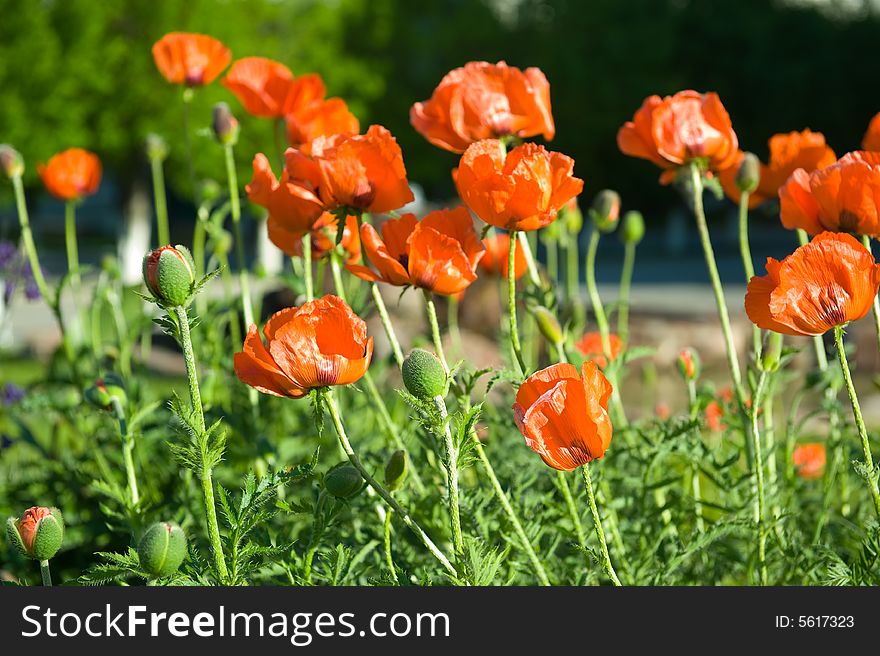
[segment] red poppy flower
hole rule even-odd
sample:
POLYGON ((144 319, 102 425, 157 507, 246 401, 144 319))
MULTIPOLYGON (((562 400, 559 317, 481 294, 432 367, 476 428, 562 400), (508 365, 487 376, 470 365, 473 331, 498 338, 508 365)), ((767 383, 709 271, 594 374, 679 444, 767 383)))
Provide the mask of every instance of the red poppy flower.
MULTIPOLYGON (((496 233, 483 240, 483 244, 486 250, 479 263, 479 269, 490 275, 506 279, 508 275, 508 270, 510 239, 510 233, 496 233)), ((515 254, 514 275, 517 280, 521 278, 527 270, 527 261, 521 244, 518 240, 515 246, 515 254)))
MULTIPOLYGON (((690 89, 662 98, 655 95, 647 98, 632 120, 625 123, 617 133, 617 145, 624 154, 648 160, 665 170, 676 169, 695 160, 706 160, 709 170, 717 173, 734 165, 738 152, 738 142, 728 114, 716 93, 701 94, 690 89)), ((660 178, 663 182, 671 181, 671 176, 665 175, 660 178)))
POLYGON ((297 107, 286 114, 287 138, 290 145, 301 150, 307 154, 311 154, 311 144, 317 137, 325 137, 339 134, 346 135, 353 135, 358 133, 360 129, 359 121, 349 110, 344 100, 336 97, 297 107))
POLYGON ((877 113, 871 120, 862 141, 862 149, 868 151, 880 151, 880 113, 877 113))
POLYGON ((880 286, 880 267, 866 248, 849 234, 826 232, 819 235, 780 262, 769 257, 766 265, 767 275, 762 277, 754 276, 749 283, 745 299, 745 309, 751 321, 761 328, 785 334, 810 336, 821 335, 833 328, 861 318, 869 312, 880 286))
MULTIPOLYGON (((222 81, 223 85, 235 95, 248 113, 256 117, 271 118, 282 118, 285 114, 285 106, 295 78, 289 68, 279 62, 264 57, 247 57, 235 61, 222 81)), ((323 95, 323 86, 320 94, 323 95)))
POLYGON ((792 462, 796 469, 799 476, 808 480, 822 478, 826 464, 826 450, 824 445, 820 443, 806 443, 795 448, 792 454, 792 462))
POLYGON ((250 326, 242 351, 234 355, 234 371, 240 380, 261 392, 277 396, 298 398, 317 388, 354 383, 361 378, 368 369, 373 351, 373 337, 367 337, 366 325, 341 298, 329 295, 295 308, 288 308, 273 314, 262 329, 267 342, 265 346, 254 324, 250 326))
POLYGON ((557 470, 570 471, 595 459, 602 459, 612 440, 612 425, 606 408, 612 392, 612 386, 598 368, 595 362, 584 362, 580 373, 573 365, 566 363, 553 365, 528 377, 519 388, 513 408, 515 421, 528 446, 542 457, 547 465, 557 470))
POLYGON ((706 424, 712 432, 722 432, 726 429, 726 425, 723 421, 724 411, 722 407, 717 401, 713 400, 708 403, 705 409, 706 424))
POLYGON ((91 195, 97 192, 102 176, 102 169, 101 162, 95 154, 79 148, 71 148, 55 155, 44 165, 40 164, 37 168, 44 184, 49 192, 54 196, 62 200, 77 200, 85 196, 91 195))
MULTIPOLYGON (((760 178, 757 189, 749 195, 749 207, 754 208, 778 195, 778 191, 796 169, 802 168, 809 173, 833 164, 837 159, 835 153, 826 143, 824 135, 807 129, 801 132, 792 132, 773 135, 768 142, 770 155, 768 164, 760 163, 760 178)), ((736 175, 745 154, 739 151, 735 163, 719 174, 719 180, 728 197, 735 202, 740 201, 740 191, 736 184, 736 175)))
POLYGON ((826 230, 838 232, 853 232, 861 235, 880 236, 880 152, 857 151, 848 154, 829 166, 809 173, 803 169, 796 169, 779 192, 782 224, 788 229, 800 228, 813 235, 826 230))
POLYGON ((153 45, 152 52, 157 68, 168 81, 174 84, 183 84, 191 87, 209 84, 224 70, 231 60, 231 52, 222 42, 210 36, 199 34, 174 32, 165 35, 153 45))
POLYGON ((388 220, 381 225, 382 237, 370 223, 361 226, 361 238, 367 258, 377 271, 361 265, 349 265, 348 269, 357 276, 367 281, 380 281, 399 286, 415 286, 440 295, 455 295, 467 288, 477 278, 476 269, 484 251, 467 208, 459 207, 451 210, 437 210, 428 214, 419 222, 413 214, 405 214, 399 218, 388 220))
POLYGON ((512 135, 526 137, 542 134, 549 141, 556 135, 550 104, 549 83, 539 68, 529 68, 524 71, 503 63, 471 62, 460 68, 454 69, 445 76, 428 101, 415 103, 410 112, 410 121, 414 128, 434 145, 453 152, 462 152, 471 144, 480 140, 512 135))
POLYGON ((547 151, 543 146, 527 143, 515 148, 505 155, 505 147, 498 140, 486 140, 475 143, 468 147, 453 174, 459 194, 464 202, 486 223, 512 231, 536 230, 554 221, 559 210, 582 191, 584 181, 573 176, 574 160, 559 153, 547 151))
MULTIPOLYGON (((588 359, 595 361, 598 366, 602 369, 606 368, 608 363, 604 353, 601 336, 599 332, 587 332, 580 340, 575 343, 575 348, 588 359)), ((609 334, 609 340, 611 351, 611 361, 615 360, 621 353, 623 345, 621 339, 615 334, 609 334)))
MULTIPOLYGON (((332 213, 326 211, 318 218, 311 231, 311 259, 316 261, 325 257, 337 247, 336 240, 338 229, 338 217, 332 213)), ((349 215, 346 220, 340 245, 345 254, 346 263, 355 264, 361 259, 361 250, 357 217, 349 215)), ((269 236, 273 243, 288 255, 301 257, 303 252, 302 245, 302 235, 297 236, 292 234, 269 230, 269 236)))

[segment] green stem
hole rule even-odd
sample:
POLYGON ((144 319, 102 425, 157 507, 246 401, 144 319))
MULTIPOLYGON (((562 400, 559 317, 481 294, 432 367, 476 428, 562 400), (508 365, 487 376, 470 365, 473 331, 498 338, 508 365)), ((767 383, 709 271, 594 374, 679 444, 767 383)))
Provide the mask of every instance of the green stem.
POLYGON ((836 326, 834 330, 834 338, 839 362, 843 373, 845 385, 849 396, 855 421, 860 437, 864 460, 863 464, 870 474, 867 482, 877 516, 880 518, 880 492, 876 476, 875 466, 871 452, 869 440, 847 359, 844 347, 843 338, 844 330, 842 326, 836 326))
POLYGON ((156 217, 157 228, 158 246, 163 246, 170 243, 170 238, 166 194, 163 165, 161 158, 152 157, 150 161, 154 195, 154 202, 156 217))
POLYGON ((130 497, 132 507, 138 506, 139 501, 139 495, 136 474, 133 459, 134 439, 128 432, 125 412, 118 397, 114 396, 112 399, 112 406, 119 425, 120 436, 122 441, 124 465, 125 466, 130 497))
POLYGON ((200 204, 200 191, 197 183, 195 171, 190 131, 189 122, 189 116, 190 106, 195 92, 190 86, 183 90, 182 98, 183 102, 182 121, 183 126, 185 150, 187 159, 188 173, 190 181, 192 196, 197 206, 200 204))
POLYGON ((52 587, 52 582, 50 569, 48 560, 39 560, 42 582, 43 586, 48 587, 52 587))
POLYGON ((384 525, 383 538, 385 558, 389 571, 394 582, 399 585, 399 581, 393 559, 391 544, 391 520, 393 515, 393 511, 389 511, 386 515, 384 525))
POLYGON ((586 543, 586 539, 583 527, 577 507, 564 471, 556 470, 556 477, 563 495, 570 518, 573 524, 578 543, 581 548, 585 548, 586 543))
POLYGON ((248 271, 244 249, 244 243, 241 226, 241 207, 234 153, 232 145, 225 145, 225 157, 230 199, 230 212, 233 226, 235 243, 236 261, 239 273, 242 306, 245 325, 249 326, 254 323, 253 310, 249 285, 248 271))
MULTIPOLYGON (((875 294, 873 301, 873 317, 875 329, 875 334, 878 345, 878 349, 880 349, 880 298, 875 294)), ((871 243, 871 238, 866 235, 862 235, 862 242, 866 249, 873 255, 871 243)))
MULTIPOLYGON (((694 500, 695 524, 699 533, 704 533, 705 529, 702 500, 699 468, 694 465, 691 469, 691 490, 694 500)), ((687 380, 689 417, 692 420, 696 419, 699 413, 695 380, 687 380)), ((695 439, 700 440, 700 435, 698 427, 694 432, 695 439)))
POLYGON ((404 359, 401 347, 380 291, 376 283, 371 283, 371 293, 382 323, 385 332, 391 346, 392 352, 398 368, 402 368, 404 359))
POLYGON ((307 232, 302 238, 302 261, 304 277, 306 300, 310 301, 314 299, 314 290, 312 264, 312 240, 311 233, 307 232))
POLYGON ((566 250, 566 290, 570 306, 571 304, 574 324, 573 332, 579 333, 583 327, 584 321, 584 309, 580 291, 579 266, 580 268, 579 238, 578 234, 568 234, 566 250))
MULTIPOLYGON (((749 239, 748 228, 749 192, 741 192, 739 206, 739 247, 747 284, 755 275, 749 239)), ((753 351, 756 364, 761 356, 761 330, 753 323, 752 330, 753 351)))
POLYGON ((341 267, 339 261, 339 257, 334 250, 330 252, 331 271, 334 283, 336 294, 342 300, 347 302, 343 279, 341 273, 341 267))
MULTIPOLYGON (((511 232, 511 241, 519 239, 522 252, 526 260, 530 282, 537 287, 541 288, 541 280, 537 265, 534 257, 531 243, 526 232, 511 232)), ((508 259, 510 264, 511 260, 515 263, 515 257, 513 260, 508 259)), ((515 270, 509 267, 509 272, 515 270)), ((513 247, 515 254, 515 244, 513 247)))
POLYGON ((401 520, 420 540, 428 550, 452 576, 459 576, 455 568, 420 526, 394 498, 370 473, 364 466, 354 451, 348 439, 338 410, 331 392, 325 389, 320 392, 331 416, 342 449, 348 458, 349 462, 356 468, 367 483, 386 503, 393 511, 397 513, 401 520))
POLYGON ((75 201, 67 201, 65 204, 65 241, 68 267, 68 271, 71 275, 71 283, 74 288, 78 287, 80 283, 80 276, 79 272, 80 266, 78 252, 77 234, 76 227, 76 208, 75 201))
POLYGON ((464 344, 460 330, 459 321, 459 310, 460 302, 456 296, 450 296, 448 300, 447 322, 453 348, 458 356, 465 357, 466 355, 464 348, 464 344))
MULTIPOLYGON (((185 361, 190 397, 198 433, 198 438, 201 442, 206 439, 206 428, 203 408, 198 380, 197 367, 190 334, 189 321, 186 309, 182 306, 176 306, 172 309, 176 317, 180 333, 180 342, 185 361)), ((222 581, 227 578, 228 572, 223 552, 215 505, 211 469, 203 466, 200 469, 200 479, 205 505, 208 532, 216 568, 222 581)))
POLYGON ((625 246, 623 263, 619 291, 617 326, 617 333, 623 344, 628 344, 629 328, 629 320, 630 292, 635 259, 636 244, 631 242, 626 242, 625 246))
POLYGON ((757 553, 760 584, 764 586, 768 585, 768 577, 766 561, 766 532, 763 447, 758 424, 758 417, 763 396, 766 389, 768 372, 763 370, 759 377, 750 413, 752 446, 753 446, 753 466, 756 492, 755 517, 757 532, 757 553))
POLYGON ((581 469, 591 512, 603 562, 603 566, 608 576, 616 587, 622 585, 612 565, 599 513, 596 502, 591 479, 589 464, 584 464, 581 469))
MULTIPOLYGON (((195 267, 195 279, 200 280, 205 274, 205 252, 206 232, 205 225, 208 220, 207 209, 203 207, 199 207, 197 213, 194 229, 192 254, 195 267)), ((206 310, 206 300, 204 295, 198 295, 195 301, 196 305, 196 309, 199 315, 204 315, 206 310)))
MULTIPOLYGON (((515 263, 516 243, 520 233, 514 231, 510 233, 508 260, 508 299, 508 307, 509 329, 511 345, 522 376, 525 376, 528 370, 525 363, 520 342, 516 306, 516 290, 515 263)), ((524 240, 524 244, 529 243, 524 240)))
POLYGON ((453 540, 453 546, 455 554, 462 554, 464 549, 460 517, 458 471, 458 454, 453 439, 448 419, 448 411, 442 395, 436 395, 433 400, 442 422, 442 426, 438 436, 442 441, 441 455, 447 480, 447 490, 451 532, 453 540))
POLYGON ((612 361, 612 353, 609 326, 596 281, 595 272, 595 262, 601 235, 602 234, 593 226, 591 233, 585 264, 586 283, 600 336, 604 356, 609 363, 612 361))
POLYGON ((426 303, 428 317, 431 329, 434 348, 437 356, 443 366, 444 370, 448 374, 450 370, 444 352, 438 318, 434 301, 430 291, 423 289, 423 293, 426 303))
POLYGON ((547 274, 550 280, 551 285, 555 286, 558 278, 558 243, 555 238, 551 238, 546 242, 547 262, 547 274))

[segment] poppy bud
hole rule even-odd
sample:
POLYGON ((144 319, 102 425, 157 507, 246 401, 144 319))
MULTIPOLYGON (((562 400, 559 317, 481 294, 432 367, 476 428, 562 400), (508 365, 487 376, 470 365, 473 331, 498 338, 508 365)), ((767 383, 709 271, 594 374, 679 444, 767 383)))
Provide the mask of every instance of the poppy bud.
POLYGON ((207 179, 200 181, 199 186, 200 197, 203 204, 208 204, 218 200, 223 190, 218 182, 212 179, 207 179))
POLYGON ((699 377, 701 369, 701 362, 697 352, 692 348, 688 347, 681 350, 678 355, 677 362, 677 366, 680 373, 684 380, 689 382, 694 381, 699 377))
POLYGON ((169 576, 175 573, 185 558, 187 551, 187 541, 183 530, 176 524, 165 522, 156 522, 149 527, 143 535, 137 549, 141 569, 153 578, 169 576))
POLYGON ((563 228, 571 235, 576 236, 580 234, 583 224, 583 215, 575 199, 573 199, 561 209, 559 213, 559 219, 556 223, 561 222, 563 228))
POLYGON ((22 157, 19 152, 9 145, 5 144, 0 144, 0 167, 6 175, 11 179, 22 176, 24 170, 24 162, 22 157))
POLYGON ((735 177, 736 186, 741 192, 748 193, 754 192, 757 188, 760 181, 760 163, 756 155, 746 151, 737 171, 735 177))
POLYGON ((541 333, 550 343, 555 344, 561 343, 563 339, 562 328, 559 322, 553 313, 545 307, 540 305, 534 308, 532 312, 541 333))
POLYGON ((622 226, 620 234, 620 238, 624 243, 637 245, 643 239, 645 231, 645 226, 643 217, 641 213, 634 210, 626 212, 622 220, 622 226))
POLYGON ((157 134, 152 133, 147 135, 146 142, 146 150, 149 160, 154 161, 164 161, 167 157, 169 153, 169 149, 164 138, 157 134))
POLYGON ((328 493, 339 499, 348 499, 354 497, 363 487, 363 479, 359 471, 354 467, 347 463, 343 463, 330 470, 324 477, 324 486, 328 493))
POLYGON ((621 201, 619 194, 615 191, 607 189, 600 191, 594 199, 589 214, 595 226, 601 233, 608 233, 613 232, 617 225, 619 217, 621 201))
POLYGON ((769 372, 774 372, 779 368, 783 342, 782 333, 770 332, 768 340, 768 344, 762 355, 761 364, 763 370, 769 372))
POLYGON ((9 539, 24 556, 40 561, 50 560, 62 546, 64 528, 63 518, 58 508, 38 507, 32 507, 25 511, 19 521, 11 517, 7 520, 7 533, 9 539))
POLYGON ((392 454, 387 463, 384 472, 384 480, 386 488, 391 491, 397 490, 402 486, 407 474, 407 463, 406 452, 403 450, 397 450, 392 454))
POLYGON ((192 292, 194 281, 194 264, 188 249, 179 245, 175 247, 167 245, 146 254, 143 263, 143 275, 146 286, 158 301, 169 306, 180 306, 186 303, 192 292))
POLYGON ((228 105, 224 102, 220 102, 214 105, 213 112, 212 128, 216 139, 221 145, 235 145, 237 141, 239 130, 239 124, 237 120, 233 115, 228 105))
POLYGON ((94 385, 87 387, 83 393, 83 398, 97 408, 104 410, 113 410, 113 398, 119 399, 119 403, 124 406, 128 398, 125 393, 125 384, 119 376, 111 373, 95 381, 94 385))
POLYGON ((404 361, 401 371, 404 383, 408 392, 417 398, 424 400, 428 400, 445 393, 447 378, 443 365, 435 355, 423 349, 414 349, 404 361))

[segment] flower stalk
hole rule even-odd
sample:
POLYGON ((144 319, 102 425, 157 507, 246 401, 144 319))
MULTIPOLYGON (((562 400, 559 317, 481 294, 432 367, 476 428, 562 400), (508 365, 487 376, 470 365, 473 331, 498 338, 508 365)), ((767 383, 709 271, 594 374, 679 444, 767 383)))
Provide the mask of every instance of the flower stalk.
POLYGON ((589 464, 585 464, 581 468, 583 478, 597 538, 599 545, 603 568, 615 587, 622 585, 612 565, 595 497, 592 484, 589 464))

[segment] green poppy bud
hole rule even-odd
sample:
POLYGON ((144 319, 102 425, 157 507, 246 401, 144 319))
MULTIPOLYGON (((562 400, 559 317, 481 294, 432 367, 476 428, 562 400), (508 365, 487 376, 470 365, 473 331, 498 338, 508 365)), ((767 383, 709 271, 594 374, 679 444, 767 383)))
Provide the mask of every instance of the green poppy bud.
POLYGON ((769 372, 775 372, 779 367, 783 344, 783 338, 780 333, 770 332, 768 339, 767 347, 762 355, 761 364, 763 370, 769 372))
POLYGON ((760 162, 755 154, 746 151, 735 176, 735 180, 737 187, 741 192, 748 193, 754 192, 757 188, 760 181, 760 162))
POLYGON ((677 366, 680 373, 685 381, 695 381, 699 377, 701 370, 701 362, 698 353, 692 348, 688 347, 681 350, 678 355, 677 362, 677 366))
POLYGON ((362 489, 364 481, 359 471, 354 467, 348 463, 343 463, 338 465, 326 473, 324 477, 324 486, 328 493, 339 499, 348 499, 353 497, 362 489))
POLYGON ((164 138, 157 134, 150 133, 146 139, 146 150, 149 160, 153 161, 155 160, 160 162, 165 160, 169 153, 169 148, 164 138))
POLYGON ((609 233, 614 231, 617 227, 620 211, 621 200, 619 194, 615 191, 606 189, 600 191, 595 197, 589 212, 591 218, 596 228, 603 233, 609 233))
POLYGON ((562 328, 558 320, 555 316, 548 308, 539 305, 532 310, 532 314, 535 319, 541 333, 550 343, 555 344, 562 342, 563 338, 562 328))
POLYGON ((408 392, 417 398, 424 400, 428 400, 445 393, 447 380, 447 375, 441 362, 434 354, 422 349, 417 348, 412 351, 404 361, 401 371, 404 383, 408 392))
POLYGON ((91 404, 100 409, 109 411, 113 409, 112 399, 117 398, 123 407, 127 401, 127 397, 124 384, 121 378, 115 374, 111 373, 99 379, 91 386, 85 389, 82 396, 91 404))
POLYGON ((620 229, 620 239, 625 244, 638 244, 645 235, 645 220, 642 216, 642 213, 635 210, 631 210, 623 215, 623 224, 620 229))
POLYGON ((158 522, 151 525, 142 536, 137 549, 141 569, 153 578, 158 578, 172 575, 176 572, 186 556, 187 550, 187 541, 183 530, 176 524, 165 522, 158 522))
POLYGON ((143 263, 143 276, 146 285, 158 302, 171 307, 185 305, 192 293, 194 281, 194 264, 188 249, 179 245, 175 247, 167 245, 148 253, 145 257, 143 263))
POLYGON ((579 235, 583 226, 583 215, 576 201, 573 199, 559 211, 558 220, 566 231, 571 235, 579 235))
POLYGON ((59 550, 63 542, 64 526, 62 514, 57 508, 39 507, 32 507, 25 511, 20 519, 10 517, 7 521, 7 534, 11 543, 25 556, 40 561, 50 560, 59 550))
POLYGON ((405 450, 397 450, 390 457, 385 467, 384 474, 384 480, 386 488, 391 491, 397 490, 402 486, 407 474, 407 459, 405 450))
POLYGON ((0 144, 0 167, 8 178, 12 179, 21 176, 24 171, 24 162, 20 153, 11 146, 7 144, 0 144))
POLYGON ((212 127, 215 138, 222 145, 236 145, 239 132, 239 124, 237 120, 233 115, 227 103, 223 102, 214 104, 212 118, 212 127))

